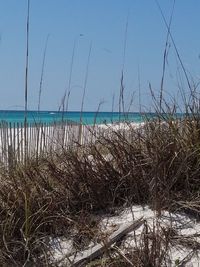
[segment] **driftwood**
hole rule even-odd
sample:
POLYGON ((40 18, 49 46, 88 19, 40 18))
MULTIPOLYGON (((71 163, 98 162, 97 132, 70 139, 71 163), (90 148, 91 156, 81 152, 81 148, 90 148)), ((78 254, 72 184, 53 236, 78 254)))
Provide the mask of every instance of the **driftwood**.
POLYGON ((84 266, 89 262, 102 255, 111 245, 119 240, 130 232, 137 229, 142 225, 144 221, 143 218, 141 218, 133 222, 129 223, 125 225, 120 226, 118 230, 116 231, 109 237, 108 238, 104 244, 97 244, 97 245, 93 247, 78 253, 77 254, 76 256, 72 256, 67 259, 71 262, 71 266, 78 267, 84 266))

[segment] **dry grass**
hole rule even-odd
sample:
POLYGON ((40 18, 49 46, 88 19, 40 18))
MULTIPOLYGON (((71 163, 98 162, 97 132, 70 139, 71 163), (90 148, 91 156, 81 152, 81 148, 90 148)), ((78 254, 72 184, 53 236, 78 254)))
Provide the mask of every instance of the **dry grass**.
MULTIPOLYGON (((78 233, 74 237, 75 242, 79 247, 83 243, 93 238, 97 230, 98 222, 92 219, 92 214, 104 212, 112 212, 117 207, 123 207, 132 204, 147 204, 159 212, 163 209, 176 210, 181 209, 198 218, 200 213, 199 191, 200 185, 200 116, 195 112, 180 119, 170 116, 157 115, 157 119, 147 122, 145 126, 135 131, 130 124, 125 131, 114 131, 109 137, 103 136, 90 145, 86 146, 76 146, 70 150, 63 149, 62 153, 50 155, 37 161, 29 158, 25 166, 19 165, 9 171, 1 166, 0 181, 0 210, 1 214, 0 229, 0 259, 3 266, 48 266, 46 257, 49 243, 45 241, 51 236, 66 236, 72 233, 72 229, 76 228, 78 233)), ((134 252, 134 260, 136 253, 141 262, 137 266, 161 266, 154 261, 165 259, 161 250, 157 251, 154 247, 154 240, 150 248, 146 246, 145 234, 143 243, 140 249, 134 252), (143 264, 147 261, 147 254, 146 250, 150 251, 148 265, 143 264)), ((118 262, 119 266, 129 266, 125 258, 133 262, 133 258, 129 255, 124 258, 118 254, 118 262)), ((154 234, 156 242, 160 242, 160 235, 154 234)), ((115 259, 115 264, 110 266, 118 266, 115 259)))

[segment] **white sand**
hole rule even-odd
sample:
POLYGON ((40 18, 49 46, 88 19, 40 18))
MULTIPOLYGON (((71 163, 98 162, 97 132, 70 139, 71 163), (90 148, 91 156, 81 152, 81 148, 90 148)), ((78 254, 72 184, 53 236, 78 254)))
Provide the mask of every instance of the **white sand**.
MULTIPOLYGON (((119 226, 140 218, 143 217, 146 221, 152 232, 154 226, 158 225, 163 228, 173 227, 176 232, 176 239, 174 236, 174 240, 178 240, 178 238, 192 238, 200 243, 200 223, 190 218, 186 214, 176 213, 171 214, 165 210, 159 218, 157 218, 155 213, 148 207, 137 206, 133 206, 130 208, 125 210, 118 215, 110 217, 105 215, 101 217, 100 228, 100 232, 105 233, 111 233, 119 227, 119 226)), ((200 251, 193 253, 191 248, 188 247, 180 242, 173 245, 171 243, 168 252, 167 266, 171 267, 178 266, 177 263, 180 263, 184 260, 186 260, 184 267, 200 267, 200 251)), ((51 261, 55 263, 63 259, 58 266, 67 266, 66 255, 71 255, 75 254, 75 250, 72 244, 72 239, 68 238, 56 238, 51 240, 51 261)), ((126 249, 132 249, 132 250, 136 247, 135 236, 138 244, 139 244, 142 236, 143 227, 142 225, 139 229, 134 232, 129 233, 123 241, 121 245, 122 250, 126 251, 126 249)), ((95 245, 91 241, 90 247, 95 245)))

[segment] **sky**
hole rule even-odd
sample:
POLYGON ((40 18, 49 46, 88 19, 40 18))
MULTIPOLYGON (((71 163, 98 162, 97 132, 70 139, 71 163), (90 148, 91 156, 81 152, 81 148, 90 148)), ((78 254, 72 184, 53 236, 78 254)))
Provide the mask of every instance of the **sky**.
MULTIPOLYGON (((159 93, 167 31, 160 12, 155 0, 30 0, 29 62, 28 83, 28 108, 32 110, 37 109, 39 96, 39 89, 45 43, 48 35, 49 36, 44 69, 41 98, 41 110, 57 110, 61 104, 61 100, 68 87, 70 76, 70 69, 74 43, 75 47, 70 89, 69 110, 80 110, 86 76, 87 64, 90 46, 92 45, 89 61, 88 72, 83 110, 88 111, 96 111, 100 102, 102 111, 111 111, 114 98, 114 109, 118 111, 118 102, 122 69, 124 74, 124 97, 127 108, 133 95, 133 103, 131 110, 138 111, 141 103, 142 109, 151 109, 152 101, 149 88, 149 83, 156 94, 159 93), (139 102, 139 90, 141 98, 139 102)), ((24 109, 24 102, 25 67, 26 55, 26 34, 27 0, 0 0, 0 96, 0 109, 24 109)), ((199 15, 200 7, 200 0, 176 0, 171 27, 171 32, 186 70, 195 82, 199 80, 200 54, 200 19, 199 15)), ((169 46, 164 87, 165 96, 169 99, 174 98, 179 100, 180 96, 178 88, 180 84, 180 77, 182 77, 182 85, 187 92, 186 83, 171 40, 169 40, 169 46)), ((158 0, 167 21, 169 20, 173 4, 173 0, 158 0)))

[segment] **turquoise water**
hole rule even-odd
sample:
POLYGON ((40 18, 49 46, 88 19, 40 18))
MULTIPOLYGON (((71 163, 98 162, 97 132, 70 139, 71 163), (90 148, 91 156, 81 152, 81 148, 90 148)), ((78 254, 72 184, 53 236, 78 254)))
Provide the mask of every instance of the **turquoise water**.
MULTIPOLYGON (((131 113, 121 114, 117 112, 83 112, 82 115, 82 120, 84 124, 90 124, 88 125, 94 124, 95 121, 98 124, 102 123, 106 123, 117 122, 126 120, 135 122, 139 122, 143 121, 143 117, 138 113, 131 113)), ((62 119, 71 121, 79 123, 80 121, 81 112, 73 112, 69 111, 69 112, 45 111, 28 111, 27 115, 27 119, 28 123, 33 124, 39 122, 47 123, 51 123, 55 122, 62 121, 62 119)), ((9 123, 23 123, 24 121, 24 111, 19 111, 11 110, 7 111, 3 110, 1 111, 0 112, 0 121, 5 121, 9 123)))

